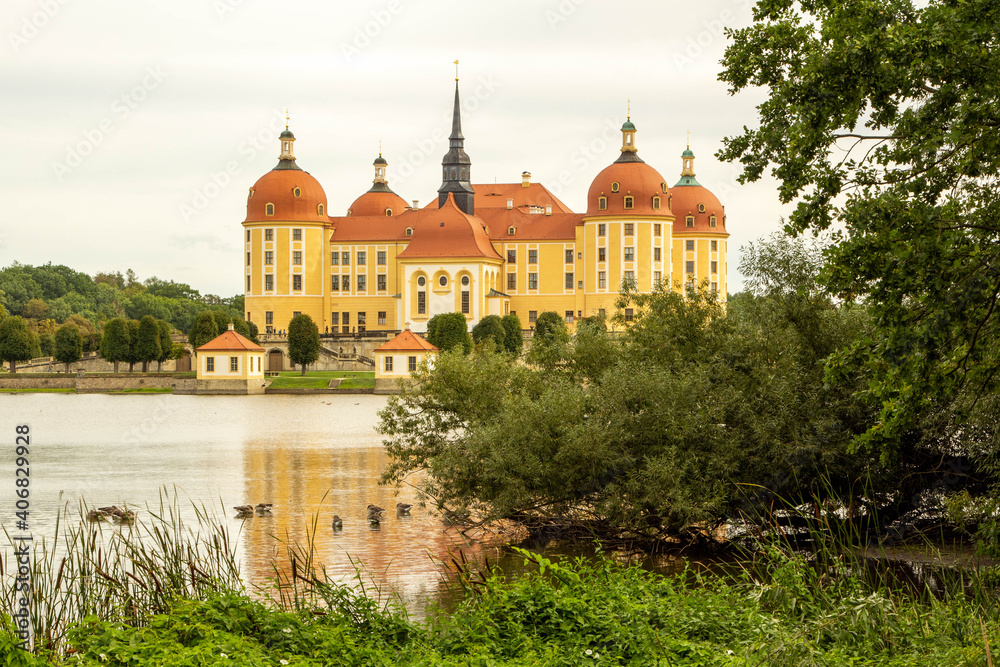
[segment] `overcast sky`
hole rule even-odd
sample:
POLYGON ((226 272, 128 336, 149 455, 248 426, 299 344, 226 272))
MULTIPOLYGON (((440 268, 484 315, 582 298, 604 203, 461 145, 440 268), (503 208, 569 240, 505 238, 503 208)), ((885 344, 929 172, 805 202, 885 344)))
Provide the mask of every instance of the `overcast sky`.
POLYGON ((390 186, 407 201, 436 198, 452 103, 455 58, 459 58, 466 148, 472 160, 473 182, 517 182, 525 169, 577 212, 585 211, 588 184, 616 156, 629 98, 639 154, 671 183, 677 182, 688 131, 699 181, 717 194, 726 208, 730 238, 730 291, 739 291, 738 247, 778 229, 782 209, 773 180, 744 187, 736 183, 737 168, 714 159, 723 137, 755 123, 759 92, 731 97, 717 76, 726 42, 722 26, 741 27, 751 23, 750 0, 667 1, 659 0, 508 0, 501 2, 430 0, 327 1, 311 0, 4 0, 0 54, 0 144, 6 157, 0 166, 0 265, 60 263, 88 273, 132 269, 143 279, 153 276, 188 283, 203 292, 230 296, 242 290, 242 227, 247 189, 276 163, 285 108, 290 109, 299 165, 319 179, 326 192, 331 214, 340 215, 370 186, 380 140, 389 166, 390 186))

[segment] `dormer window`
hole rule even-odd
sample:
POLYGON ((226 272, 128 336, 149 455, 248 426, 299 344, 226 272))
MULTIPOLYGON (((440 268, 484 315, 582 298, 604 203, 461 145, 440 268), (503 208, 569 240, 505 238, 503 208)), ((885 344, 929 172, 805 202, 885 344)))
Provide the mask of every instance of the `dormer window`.
POLYGON ((268 216, 273 216, 274 214, 274 204, 272 203, 268 203, 265 207, 265 214, 268 216))
POLYGON ((619 190, 620 186, 619 182, 616 181, 611 184, 611 191, 616 194, 619 190))
POLYGON ((665 182, 661 182, 661 189, 664 194, 666 194, 668 192, 668 188, 666 183, 665 182))
POLYGON ((660 209, 660 204, 661 202, 660 197, 656 196, 655 195, 652 199, 652 207, 655 211, 660 209))
POLYGON ((709 226, 713 228, 717 227, 717 220, 716 216, 712 215, 709 220, 709 226))
POLYGON ((412 236, 413 232, 413 230, 411 227, 407 227, 405 231, 405 235, 408 237, 412 236))
POLYGON ((698 212, 700 213, 704 213, 705 211, 705 207, 703 203, 700 203, 698 206, 698 212))
POLYGON ((387 208, 385 211, 385 215, 390 218, 393 214, 393 212, 391 208, 387 208))
POLYGON ((255 191, 254 187, 249 189, 248 200, 253 198, 255 191))
POLYGON ((689 215, 690 216, 686 216, 685 221, 685 226, 689 228, 693 228, 694 226, 694 217, 689 215))
POLYGON ((599 210, 606 210, 607 208, 607 198, 605 197, 600 197, 599 200, 599 210))
POLYGON ((301 190, 298 186, 293 189, 293 195, 297 198, 301 196, 301 190))
POLYGON ((634 209, 634 197, 630 196, 626 196, 624 199, 624 209, 634 209))
POLYGON ((515 233, 515 228, 512 226, 508 228, 508 234, 509 236, 513 236, 515 233))
POLYGON ((317 207, 317 211, 320 216, 324 215, 324 210, 325 210, 324 206, 321 202, 317 207))

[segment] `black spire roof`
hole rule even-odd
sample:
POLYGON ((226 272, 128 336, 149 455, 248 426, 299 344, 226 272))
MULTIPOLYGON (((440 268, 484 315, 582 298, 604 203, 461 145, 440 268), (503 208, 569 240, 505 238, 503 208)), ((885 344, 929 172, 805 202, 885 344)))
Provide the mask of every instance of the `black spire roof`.
POLYGON ((449 138, 449 150, 442 160, 443 181, 439 191, 439 208, 445 204, 449 193, 453 194, 457 205, 462 211, 470 215, 474 215, 474 191, 471 185, 471 160, 464 150, 464 137, 461 130, 460 101, 458 83, 456 79, 456 85, 454 103, 452 132, 449 138))

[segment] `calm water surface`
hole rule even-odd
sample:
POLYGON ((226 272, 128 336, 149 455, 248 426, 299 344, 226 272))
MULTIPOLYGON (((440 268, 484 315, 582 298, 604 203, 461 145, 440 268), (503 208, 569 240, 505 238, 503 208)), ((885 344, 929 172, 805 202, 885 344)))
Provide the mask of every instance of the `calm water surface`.
POLYGON ((304 542, 317 517, 316 558, 334 577, 350 578, 355 573, 351 558, 365 566, 376 583, 397 592, 410 609, 419 613, 447 587, 436 561, 461 548, 474 557, 481 549, 427 511, 414 506, 411 517, 395 515, 396 502, 416 502, 412 489, 393 490, 376 483, 388 460, 374 426, 387 398, 369 395, 239 396, 0 394, 0 451, 8 452, 0 462, 0 523, 12 533, 15 510, 13 448, 16 424, 27 423, 31 428, 31 529, 36 538, 53 534, 57 514, 66 504, 75 509, 82 498, 91 507, 115 504, 139 508, 158 508, 163 487, 177 488, 183 509, 194 519, 193 504, 206 505, 237 535, 241 571, 247 582, 262 583, 273 574, 273 560, 284 552, 276 539, 304 542), (232 506, 273 502, 272 515, 237 519, 232 506), (388 510, 379 530, 369 528, 365 508, 371 502, 388 510), (345 529, 336 533, 329 528, 333 514, 341 515, 345 529))

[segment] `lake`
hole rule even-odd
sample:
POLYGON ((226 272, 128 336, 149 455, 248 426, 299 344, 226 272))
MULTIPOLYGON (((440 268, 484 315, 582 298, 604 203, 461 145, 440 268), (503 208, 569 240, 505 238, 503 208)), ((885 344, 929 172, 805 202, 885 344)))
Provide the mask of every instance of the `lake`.
POLYGON ((465 539, 456 529, 443 526, 439 517, 415 505, 410 516, 398 516, 394 510, 397 502, 416 503, 414 490, 378 486, 377 479, 389 460, 373 427, 388 398, 370 395, 238 396, 22 394, 0 394, 0 441, 4 454, 0 468, 0 523, 13 534, 15 491, 14 441, 16 424, 30 425, 30 525, 35 538, 53 534, 58 511, 67 505, 75 511, 82 498, 89 507, 116 505, 139 509, 140 521, 148 508, 158 509, 163 488, 176 489, 188 519, 194 520, 194 504, 209 506, 238 538, 237 553, 245 581, 262 584, 273 573, 272 560, 283 552, 277 539, 304 542, 315 520, 317 559, 332 576, 348 581, 356 573, 351 559, 364 565, 375 582, 396 592, 409 609, 421 616, 429 600, 436 600, 448 588, 437 560, 461 549, 474 558, 482 547, 465 539), (232 506, 273 502, 272 514, 238 519, 232 506), (377 531, 368 525, 366 507, 370 502, 388 509, 377 531), (334 532, 330 526, 334 513, 343 518, 343 531, 334 532))

